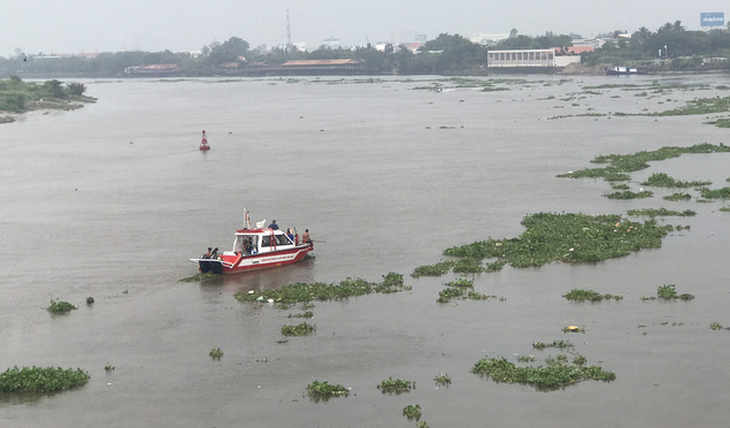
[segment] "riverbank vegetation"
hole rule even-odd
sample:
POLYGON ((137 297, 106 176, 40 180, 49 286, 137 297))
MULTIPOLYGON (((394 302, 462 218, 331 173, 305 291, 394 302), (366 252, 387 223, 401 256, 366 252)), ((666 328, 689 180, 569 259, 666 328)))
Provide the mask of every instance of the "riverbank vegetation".
POLYGON ((34 366, 18 368, 17 366, 0 374, 0 392, 7 393, 34 392, 52 392, 70 389, 84 385, 87 383, 90 377, 87 372, 80 369, 63 369, 59 367, 51 367, 43 368, 34 366))
POLYGON ((12 76, 10 79, 0 80, 0 112, 13 113, 23 113, 33 110, 50 109, 71 110, 83 107, 83 103, 95 102, 95 98, 89 97, 84 95, 86 88, 84 84, 76 82, 66 83, 53 79, 42 83, 26 82, 16 76, 12 76))
MULTIPOLYGON (((60 56, 34 55, 19 49, 9 58, 0 57, 0 75, 55 75, 97 77, 118 77, 135 68, 152 65, 173 65, 173 75, 190 77, 230 75, 247 75, 250 64, 264 64, 266 68, 277 67, 289 60, 315 60, 354 59, 363 61, 362 75, 483 75, 487 74, 486 59, 488 50, 537 49, 559 48, 565 53, 581 35, 575 34, 558 34, 548 31, 544 35, 532 36, 519 34, 518 29, 512 29, 508 38, 492 44, 479 44, 459 34, 442 33, 413 51, 398 42, 375 46, 370 44, 345 48, 322 45, 311 50, 303 50, 293 46, 269 48, 264 45, 252 49, 249 42, 236 35, 221 43, 216 41, 202 47, 200 53, 163 51, 153 52, 135 51, 107 52, 92 56, 60 56)), ((598 36, 606 42, 594 51, 581 53, 581 64, 586 68, 610 64, 640 65, 655 71, 679 71, 730 68, 730 31, 715 29, 707 31, 687 31, 680 21, 666 23, 655 31, 642 27, 630 34, 620 30, 598 36)))

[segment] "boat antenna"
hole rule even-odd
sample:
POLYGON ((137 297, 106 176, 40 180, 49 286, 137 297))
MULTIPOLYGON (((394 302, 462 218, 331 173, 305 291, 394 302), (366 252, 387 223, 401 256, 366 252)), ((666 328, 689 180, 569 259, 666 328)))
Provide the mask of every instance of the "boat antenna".
POLYGON ((249 229, 251 228, 250 215, 249 211, 247 210, 245 206, 244 207, 244 217, 243 228, 245 229, 249 229))

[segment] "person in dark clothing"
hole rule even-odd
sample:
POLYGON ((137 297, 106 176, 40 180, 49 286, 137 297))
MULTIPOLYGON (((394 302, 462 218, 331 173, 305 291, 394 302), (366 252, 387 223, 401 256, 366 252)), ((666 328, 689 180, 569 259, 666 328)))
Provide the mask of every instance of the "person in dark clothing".
POLYGON ((276 224, 276 220, 272 220, 272 223, 267 227, 270 229, 274 230, 278 230, 279 228, 280 227, 276 224))

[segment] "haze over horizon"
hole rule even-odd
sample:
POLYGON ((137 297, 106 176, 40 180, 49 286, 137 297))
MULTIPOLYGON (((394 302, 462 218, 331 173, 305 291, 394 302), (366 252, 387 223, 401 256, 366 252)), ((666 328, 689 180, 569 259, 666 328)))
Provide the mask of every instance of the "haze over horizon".
POLYGON ((687 2, 604 0, 516 0, 501 3, 466 0, 404 0, 397 2, 378 0, 354 3, 347 3, 333 0, 265 1, 229 0, 166 0, 152 1, 130 0, 72 0, 66 3, 48 0, 16 0, 16 4, 6 8, 0 16, 0 57, 10 57, 19 49, 28 54, 114 52, 122 50, 161 51, 195 51, 216 41, 221 43, 235 36, 247 41, 252 48, 262 45, 277 46, 287 43, 287 9, 290 17, 291 39, 292 43, 305 43, 308 50, 316 49, 329 37, 339 38, 342 46, 364 45, 368 43, 414 41, 416 34, 424 34, 429 41, 442 33, 459 34, 468 38, 478 33, 502 34, 516 28, 520 34, 539 36, 548 31, 558 34, 574 33, 589 37, 618 30, 633 32, 643 26, 654 32, 666 22, 680 21, 687 30, 700 30, 700 12, 724 12, 728 1, 714 0, 687 2))

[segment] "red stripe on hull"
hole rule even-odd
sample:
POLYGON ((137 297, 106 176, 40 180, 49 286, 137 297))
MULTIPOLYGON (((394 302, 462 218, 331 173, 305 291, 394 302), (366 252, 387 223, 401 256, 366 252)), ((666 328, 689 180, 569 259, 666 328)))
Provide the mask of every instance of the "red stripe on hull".
POLYGON ((225 260, 229 266, 223 265, 223 274, 230 275, 261 269, 291 264, 298 262, 304 259, 312 247, 298 248, 277 252, 267 253, 255 256, 250 256, 242 258, 238 257, 232 257, 228 260, 225 260), (244 263, 252 260, 263 259, 276 256, 286 256, 293 254, 297 254, 293 259, 267 262, 249 265, 244 263))

